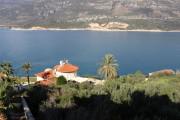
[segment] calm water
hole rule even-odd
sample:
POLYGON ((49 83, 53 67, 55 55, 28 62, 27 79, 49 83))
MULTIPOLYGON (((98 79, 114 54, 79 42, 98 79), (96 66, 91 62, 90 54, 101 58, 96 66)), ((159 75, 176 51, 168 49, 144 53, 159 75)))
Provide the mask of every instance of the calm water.
POLYGON ((69 59, 70 62, 78 65, 80 68, 79 74, 96 74, 97 68, 102 58, 106 53, 110 53, 114 54, 118 61, 120 65, 120 74, 132 73, 138 70, 140 70, 146 73, 157 70, 162 69, 170 68, 175 70, 180 68, 180 33, 169 33, 165 32, 161 33, 143 32, 108 32, 86 31, 22 31, 0 30, 0 61, 11 61, 16 69, 16 73, 20 74, 20 67, 22 63, 29 61, 33 64, 33 73, 40 71, 47 67, 51 67, 59 63, 59 60, 64 58, 69 59))

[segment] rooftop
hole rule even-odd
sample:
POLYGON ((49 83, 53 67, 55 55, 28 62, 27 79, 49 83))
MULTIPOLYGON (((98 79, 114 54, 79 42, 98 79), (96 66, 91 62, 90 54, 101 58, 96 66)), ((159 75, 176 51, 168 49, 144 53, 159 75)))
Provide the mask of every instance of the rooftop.
POLYGON ((45 71, 35 74, 37 76, 41 77, 45 79, 49 79, 54 78, 53 70, 48 70, 50 71, 45 71))
POLYGON ((68 63, 64 63, 63 65, 57 65, 53 68, 55 69, 59 72, 64 73, 70 73, 75 72, 79 70, 79 67, 68 63))

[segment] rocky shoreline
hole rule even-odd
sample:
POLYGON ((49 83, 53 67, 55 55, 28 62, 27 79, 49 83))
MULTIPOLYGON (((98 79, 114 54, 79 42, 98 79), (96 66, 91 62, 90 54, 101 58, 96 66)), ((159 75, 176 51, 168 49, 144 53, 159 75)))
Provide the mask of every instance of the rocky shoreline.
POLYGON ((16 30, 31 31, 38 30, 43 31, 41 30, 50 31, 59 31, 74 30, 72 31, 77 30, 85 31, 83 30, 90 31, 103 31, 112 32, 117 31, 134 32, 180 32, 180 30, 171 30, 155 29, 130 29, 129 27, 130 25, 124 22, 125 23, 121 22, 113 22, 101 23, 93 22, 95 23, 90 23, 86 26, 88 27, 78 27, 70 28, 72 27, 67 28, 55 27, 50 27, 38 26, 34 26, 27 28, 26 28, 19 26, 9 26, 9 27, 7 26, 1 27, 5 29, 16 30))
POLYGON ((15 30, 19 31, 17 30, 22 31, 20 30, 25 31, 96 31, 111 32, 180 32, 180 30, 172 30, 168 31, 157 29, 152 30, 142 29, 134 29, 130 30, 126 29, 106 29, 90 28, 70 28, 66 29, 56 28, 47 28, 37 27, 34 27, 30 28, 10 28, 10 30, 15 30))

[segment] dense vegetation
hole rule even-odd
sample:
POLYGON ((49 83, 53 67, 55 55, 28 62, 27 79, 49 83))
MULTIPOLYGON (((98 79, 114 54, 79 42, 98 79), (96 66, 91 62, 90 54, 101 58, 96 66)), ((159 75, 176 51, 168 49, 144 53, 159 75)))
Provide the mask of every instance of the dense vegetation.
POLYGON ((169 31, 172 30, 179 30, 180 24, 180 23, 179 19, 171 19, 167 20, 157 19, 131 19, 127 20, 120 20, 122 21, 129 24, 130 26, 128 28, 129 30, 138 29, 144 29, 151 30, 156 29, 169 31))
MULTIPOLYGON (((103 59, 99 69, 99 73, 102 78, 106 81, 100 85, 95 85, 91 82, 78 83, 72 80, 68 81, 62 76, 58 77, 53 85, 46 86, 39 84, 29 85, 25 91, 19 91, 14 89, 21 79, 13 76, 14 70, 10 63, 4 63, 0 64, 0 72, 1 72, 7 75, 0 79, 0 118, 2 114, 5 120, 7 115, 9 119, 19 114, 24 120, 24 114, 22 110, 22 106, 18 105, 21 95, 25 96, 29 106, 34 115, 37 120, 60 120, 58 119, 67 120, 180 120, 180 73, 176 71, 176 74, 164 74, 161 72, 157 72, 153 75, 148 77, 143 74, 142 72, 138 71, 133 74, 130 74, 122 76, 118 76, 118 65, 113 55, 107 54, 103 59)), ((28 81, 30 80, 29 75, 31 68, 31 64, 23 64, 22 66, 28 81)))
POLYGON ((116 79, 112 80, 108 80, 102 85, 98 85, 94 86, 91 82, 86 82, 79 84, 75 82, 69 82, 64 85, 57 85, 49 87, 45 86, 35 86, 30 89, 27 93, 27 99, 33 113, 37 119, 42 120, 57 120, 61 119, 66 120, 121 120, 180 120, 180 78, 178 75, 174 76, 154 76, 145 81, 145 76, 139 72, 125 76, 122 76, 116 79))
POLYGON ((15 85, 14 78, 5 78, 1 80, 0 81, 0 120, 25 120, 25 115, 23 109, 23 107, 21 101, 21 95, 23 94, 24 90, 20 91, 20 88, 18 91, 18 89, 15 85), (9 80, 10 79, 12 80, 9 80))
POLYGON ((23 80, 25 79, 14 75, 15 71, 12 64, 9 62, 3 62, 1 63, 0 64, 0 120, 15 120, 13 119, 24 120, 25 118, 25 117, 21 102, 21 93, 23 93, 23 91, 20 91, 20 87, 17 86, 22 83, 23 83, 28 80, 28 83, 31 79, 32 81, 32 77, 30 80, 29 74, 31 67, 30 63, 22 65, 22 70, 26 72, 25 73, 27 76, 26 80, 23 80))

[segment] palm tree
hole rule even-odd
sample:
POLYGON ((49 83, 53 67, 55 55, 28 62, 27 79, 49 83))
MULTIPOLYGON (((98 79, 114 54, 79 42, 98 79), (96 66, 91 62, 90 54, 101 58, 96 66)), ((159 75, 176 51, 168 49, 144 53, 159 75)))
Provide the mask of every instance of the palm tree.
POLYGON ((118 75, 118 66, 117 61, 112 54, 106 54, 103 59, 99 69, 98 70, 98 74, 106 80, 111 79, 113 79, 117 77, 118 75))
POLYGON ((1 72, 6 75, 9 80, 9 78, 10 76, 14 74, 14 70, 12 64, 8 62, 3 62, 5 63, 1 63, 0 66, 0 72, 1 72))
POLYGON ((29 79, 30 75, 29 76, 30 72, 31 68, 32 70, 32 65, 30 63, 26 63, 22 65, 22 69, 25 73, 27 77, 28 85, 30 82, 30 77, 29 79))

